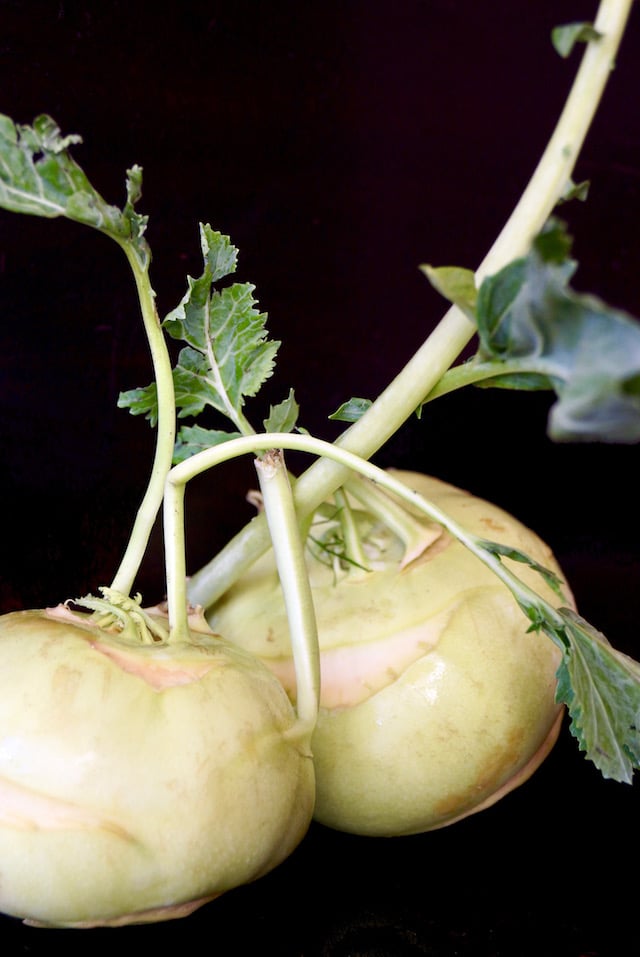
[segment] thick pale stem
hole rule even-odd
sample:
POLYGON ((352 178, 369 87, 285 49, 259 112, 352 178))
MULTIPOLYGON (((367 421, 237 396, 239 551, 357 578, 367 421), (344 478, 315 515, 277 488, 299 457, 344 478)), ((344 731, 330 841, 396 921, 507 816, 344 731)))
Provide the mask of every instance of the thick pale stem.
POLYGON ((264 509, 270 533, 287 615, 296 676, 296 710, 300 721, 312 732, 317 720, 320 692, 320 660, 316 620, 311 589, 305 559, 304 548, 282 451, 273 449, 255 462, 263 500, 264 509))
MULTIPOLYGON (((594 25, 602 38, 588 44, 560 118, 538 165, 517 206, 477 271, 477 281, 497 271, 509 262, 528 251, 532 238, 539 232, 570 181, 576 161, 611 72, 633 0, 602 0, 594 25)), ((370 458, 414 412, 473 337, 476 328, 455 305, 446 314, 419 350, 361 418, 339 437, 335 444, 364 458, 370 458)), ((188 592, 192 601, 209 607, 269 546, 269 533, 263 517, 258 517, 235 536, 213 560, 191 577, 188 592)), ((303 516, 311 513, 345 481, 346 470, 329 458, 322 458, 298 478, 294 491, 297 513, 303 516)))
POLYGON ((158 398, 158 418, 155 453, 149 483, 138 511, 125 553, 111 585, 112 590, 129 595, 145 553, 152 530, 162 504, 166 476, 171 467, 175 440, 175 404, 173 378, 170 358, 155 305, 155 296, 149 281, 147 269, 142 267, 134 250, 123 242, 122 247, 129 261, 136 283, 144 326, 151 355, 158 398))
POLYGON ((313 599, 304 557, 304 547, 282 454, 263 436, 249 436, 229 441, 190 458, 171 470, 167 479, 164 502, 165 558, 167 581, 167 603, 170 626, 169 642, 176 643, 188 639, 188 610, 185 592, 185 548, 184 495, 187 481, 207 469, 247 452, 267 451, 268 455, 256 461, 256 465, 264 508, 273 542, 275 556, 288 618, 296 674, 297 694, 296 708, 302 732, 310 734, 315 726, 319 706, 320 684, 319 648, 313 599))
POLYGON ((184 502, 186 481, 174 480, 170 471, 165 490, 163 508, 163 513, 167 599, 167 609, 170 628, 169 642, 178 643, 187 641, 189 636, 188 609, 186 593, 186 556, 184 502))

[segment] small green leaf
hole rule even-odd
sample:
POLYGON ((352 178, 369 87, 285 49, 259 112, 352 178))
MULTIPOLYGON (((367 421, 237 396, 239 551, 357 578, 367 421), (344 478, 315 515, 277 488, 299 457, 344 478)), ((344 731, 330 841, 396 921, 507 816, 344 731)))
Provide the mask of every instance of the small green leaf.
POLYGON ((331 420, 341 421, 350 423, 358 421, 372 404, 371 400, 362 398, 352 397, 341 405, 338 409, 327 417, 331 420))
POLYGON ((557 595, 561 599, 566 601, 566 597, 562 590, 562 581, 556 573, 542 565, 520 550, 510 546, 488 540, 481 540, 480 544, 490 553, 495 555, 501 559, 504 557, 525 564, 539 574, 545 582, 557 595))
POLYGON ((542 230, 534 237, 531 249, 536 258, 545 264, 554 265, 560 268, 560 276, 562 281, 565 285, 577 269, 577 262, 570 257, 573 241, 567 231, 566 224, 562 220, 552 217, 545 224, 542 230))
POLYGON ((128 409, 132 415, 144 415, 152 427, 156 427, 158 415, 158 408, 156 383, 155 382, 146 387, 136 388, 120 393, 117 403, 118 408, 128 409))
POLYGON ((640 768, 640 664, 611 646, 605 637, 587 622, 570 609, 560 609, 559 613, 565 624, 565 631, 569 644, 559 671, 557 699, 567 705, 571 719, 571 730, 580 747, 605 777, 624 783, 632 783, 633 770, 640 768))
POLYGON ((201 247, 204 260, 209 270, 208 276, 210 285, 216 283, 236 270, 238 257, 238 250, 230 241, 229 237, 213 230, 208 224, 200 224, 201 247))
POLYGON ((299 406, 295 399, 293 388, 291 389, 286 399, 275 406, 270 406, 270 413, 263 423, 266 432, 274 432, 289 433, 296 427, 297 420, 299 413, 299 406))
POLYGON ((469 317, 474 319, 477 299, 477 292, 474 274, 471 270, 458 267, 436 267, 426 264, 419 267, 435 289, 447 299, 456 305, 469 317))
POLYGON ((587 22, 572 22, 554 27, 551 34, 552 43, 556 51, 561 57, 566 58, 570 55, 576 43, 587 43, 601 39, 602 34, 594 28, 592 24, 587 22))
POLYGON ((590 182, 586 180, 576 184, 571 179, 567 184, 562 195, 558 200, 558 205, 574 200, 583 202, 587 200, 590 187, 590 182))
POLYGON ((213 447, 231 439, 240 437, 241 433, 207 429, 197 425, 192 426, 184 426, 179 430, 174 451, 173 463, 177 464, 200 452, 213 447))
POLYGON ((127 170, 127 201, 123 210, 123 215, 129 225, 129 229, 132 242, 138 253, 138 257, 144 269, 148 269, 151 259, 150 249, 143 238, 148 222, 148 216, 137 213, 134 208, 142 194, 142 167, 135 165, 127 170))

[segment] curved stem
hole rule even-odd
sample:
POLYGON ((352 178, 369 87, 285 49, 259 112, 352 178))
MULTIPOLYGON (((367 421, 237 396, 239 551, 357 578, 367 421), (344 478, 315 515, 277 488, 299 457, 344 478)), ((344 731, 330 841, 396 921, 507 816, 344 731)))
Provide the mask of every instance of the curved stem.
MULTIPOLYGON (((575 164, 606 85, 622 38, 633 0, 601 0, 594 26, 602 38, 588 43, 572 87, 555 129, 526 189, 507 222, 477 271, 476 280, 480 281, 527 251, 534 236, 538 233, 570 182, 575 164)), ((367 459, 374 454, 414 412, 473 337, 476 328, 457 306, 452 306, 422 346, 359 420, 347 429, 336 441, 336 445, 367 459)), ((266 522, 258 517, 233 538, 215 558, 192 576, 188 586, 191 601, 207 606, 213 604, 270 545, 266 522)), ((344 482, 347 473, 339 463, 327 457, 313 464, 296 482, 294 493, 298 515, 307 515, 344 482)))
MULTIPOLYGON (((169 620, 172 625, 172 636, 187 627, 187 607, 184 598, 184 581, 181 577, 184 559, 184 541, 182 504, 186 482, 210 468, 243 454, 278 449, 289 449, 327 457, 342 467, 347 474, 354 472, 383 488, 443 527, 490 569, 503 581, 521 604, 544 602, 535 592, 506 568, 489 543, 468 531, 437 506, 381 468, 351 452, 328 442, 306 435, 283 433, 266 433, 232 440, 203 451, 174 467, 168 475, 165 497, 165 512, 176 534, 174 542, 176 549, 167 551, 167 566, 174 566, 168 580, 172 583, 168 593, 169 620), (180 520, 174 526, 171 518, 173 514, 180 520)), ((559 621, 557 613, 549 606, 551 614, 559 621)), ((295 640, 292 633, 292 642, 295 649, 295 640)))
POLYGON ((158 418, 155 454, 148 486, 138 511, 125 553, 111 585, 111 589, 126 595, 130 594, 147 546, 152 529, 162 505, 166 475, 171 468, 175 441, 175 404, 173 378, 170 358, 155 305, 155 296, 149 281, 147 268, 142 266, 136 252, 127 243, 121 243, 122 247, 129 261, 136 283, 144 326, 151 355, 158 398, 158 418))

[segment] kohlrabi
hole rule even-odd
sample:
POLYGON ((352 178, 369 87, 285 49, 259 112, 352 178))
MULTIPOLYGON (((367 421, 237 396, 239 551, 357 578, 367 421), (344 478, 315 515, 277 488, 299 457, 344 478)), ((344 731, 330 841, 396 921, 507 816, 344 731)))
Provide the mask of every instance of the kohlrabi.
MULTIPOLYGON (((554 440, 638 442, 639 434, 640 331, 637 321, 571 289, 571 241, 562 222, 550 217, 557 203, 584 192, 571 179, 581 144, 612 65, 629 9, 628 3, 604 2, 594 24, 572 24, 554 33, 555 45, 564 56, 577 39, 588 44, 568 101, 527 190, 479 271, 424 266, 427 277, 454 305, 421 349, 375 402, 351 398, 334 416, 353 423, 330 452, 315 445, 320 458, 295 481, 293 495, 307 534, 307 567, 317 619, 322 664, 321 711, 313 741, 318 787, 317 818, 336 827, 363 833, 400 834, 439 826, 486 806, 523 780, 543 757, 557 728, 558 704, 567 704, 578 743, 606 777, 629 782, 640 757, 638 667, 578 616, 552 574, 560 574, 548 550, 512 518, 488 521, 483 544, 474 550, 499 575, 514 557, 525 580, 526 554, 540 577, 537 600, 524 596, 512 570, 502 581, 515 596, 523 617, 503 616, 504 591, 494 581, 489 600, 480 566, 466 578, 467 556, 445 536, 432 542, 433 528, 422 530, 383 497, 354 482, 340 451, 368 458, 412 412, 453 389, 472 383, 508 388, 553 390, 556 395, 548 430, 554 440), (490 647, 468 662, 459 684, 451 680, 453 646, 461 656, 464 642, 451 641, 446 626, 452 607, 471 609, 479 601, 477 633, 490 647), (481 718, 483 699, 462 690, 482 672, 483 653, 505 662, 505 647, 521 649, 503 673, 487 664, 495 682, 486 691, 494 706, 490 721, 481 718), (413 720, 407 716, 406 687, 417 668, 431 692, 413 689, 413 720), (539 670, 537 723, 526 705, 531 670, 539 670), (471 360, 452 367, 455 358, 477 332, 479 349, 471 360), (434 744, 439 721, 457 730, 446 743, 434 744), (458 583, 455 596, 442 587, 439 570, 448 583, 458 583), (421 728, 420 750, 412 750, 416 726, 421 728), (479 734, 487 748, 476 766, 479 734), (489 745, 490 727, 502 729, 489 745), (543 582, 554 592, 542 599, 543 582), (388 717, 402 709, 402 720, 388 717), (398 744, 405 728, 405 750, 398 744)), ((260 558, 271 540, 265 516, 259 516, 188 582, 191 601, 206 607, 208 620, 230 639, 260 655, 295 697, 287 642, 291 633, 271 558, 260 558)), ((224 453, 199 451, 221 437, 195 425, 180 431, 176 465, 168 480, 177 487, 233 449, 232 435, 224 453)), ((458 493, 447 499, 464 528, 493 507, 458 493)), ((203 409, 213 373, 203 362, 201 387, 192 375, 183 415, 203 409)), ((173 315, 165 322, 169 333, 184 338, 187 315, 196 327, 197 302, 184 298, 179 328, 173 315)), ((141 389, 123 398, 133 411, 155 416, 153 396, 141 389)), ((313 445, 294 436, 280 440, 282 447, 313 449, 313 445)), ((410 478, 415 485, 442 494, 429 478, 410 478)), ((207 353, 201 322, 198 355, 207 353)), ((386 477, 369 474, 378 491, 386 477)), ((174 373, 177 383, 185 380, 180 363, 174 373)))
POLYGON ((218 639, 200 621, 178 641, 170 641, 163 616, 122 607, 122 618, 111 613, 109 594, 104 614, 84 618, 64 607, 7 614, 0 622, 1 695, 0 820, 0 855, 3 879, 0 897, 2 911, 41 926, 86 927, 155 921, 183 916, 231 888, 261 876, 283 860, 306 832, 313 805, 313 771, 304 724, 296 719, 282 689, 257 659, 218 639), (143 639, 129 623, 139 620, 149 637, 143 639))
MULTIPOLYGON (((375 835, 399 835, 439 827, 488 805, 529 777, 556 741, 563 713, 554 691, 562 652, 542 635, 529 635, 524 617, 508 590, 476 556, 440 525, 410 512, 403 517, 407 535, 388 526, 394 504, 376 485, 349 482, 344 501, 316 519, 310 530, 308 563, 322 651, 321 708, 312 744, 318 784, 316 819, 335 828, 375 835), (349 509, 363 549, 357 565, 344 560, 341 510, 349 509)), ((274 564, 268 552, 215 604, 210 617, 213 626, 265 661, 295 701, 296 685, 290 650, 288 625, 274 564)), ((416 473, 389 473, 476 534, 519 548, 547 568, 560 573, 550 552, 536 536, 498 508, 435 479, 416 473)), ((521 576, 556 605, 559 597, 527 567, 521 576)))
MULTIPOLYGON (((12 612, 0 618, 0 908, 37 925, 82 927, 159 920, 183 915, 234 886, 258 878, 286 857, 307 831, 314 803, 314 774, 309 747, 317 707, 314 652, 302 655, 309 692, 297 714, 279 683, 259 661, 213 635, 201 615, 187 615, 182 581, 183 615, 177 624, 158 609, 144 610, 130 591, 161 503, 175 439, 175 403, 171 368, 148 274, 150 255, 144 236, 145 220, 133 210, 140 191, 141 170, 129 170, 127 203, 122 211, 105 203, 67 151, 78 137, 63 137, 51 117, 40 116, 30 128, 0 116, 0 204, 13 211, 49 217, 63 216, 101 230, 123 247, 136 282, 157 383, 157 445, 151 476, 127 549, 112 584, 98 597, 92 595, 48 609, 12 612)), ((302 546, 292 539, 289 552, 302 546)))
POLYGON ((15 612, 0 619, 0 909, 39 925, 82 927, 179 917, 240 883, 255 879, 282 861, 304 836, 312 815, 336 829, 390 837, 444 826, 493 803, 528 778, 553 746, 566 706, 577 741, 605 776, 628 782, 639 763, 640 665, 617 651, 580 616, 549 547, 505 511, 432 477, 377 468, 368 460, 411 415, 450 390, 472 383, 510 388, 550 388, 558 396, 549 426, 554 439, 639 441, 640 328, 635 320, 571 289, 570 241, 562 222, 551 217, 557 203, 575 191, 571 175, 616 54, 631 5, 629 0, 603 0, 594 24, 572 25, 554 36, 563 56, 577 39, 588 45, 563 114, 522 200, 478 271, 423 267, 430 280, 453 305, 407 366, 376 400, 350 399, 334 416, 352 424, 333 445, 297 427, 298 407, 292 390, 254 430, 244 408, 271 375, 278 345, 269 339, 250 284, 227 282, 238 265, 235 246, 206 223, 199 226, 203 266, 178 305, 160 323, 150 282, 145 219, 134 210, 141 191, 141 170, 129 170, 124 209, 105 204, 70 154, 79 137, 62 135, 52 118, 40 115, 30 127, 0 116, 0 206, 18 213, 75 220, 104 232, 121 246, 133 271, 154 369, 153 384, 124 393, 119 403, 158 427, 152 474, 124 556, 110 587, 49 609, 15 612), (246 453, 255 456, 260 514, 188 582, 183 503, 188 482, 203 471, 246 453), (167 606, 144 608, 132 585, 161 505, 164 522, 167 606), (284 454, 289 449, 318 459, 296 479, 288 474, 284 454), (211 413, 214 427, 191 423, 176 433, 176 420, 211 413), (479 348, 471 361, 453 365, 476 334, 479 348), (173 370, 165 334, 183 344, 173 370))

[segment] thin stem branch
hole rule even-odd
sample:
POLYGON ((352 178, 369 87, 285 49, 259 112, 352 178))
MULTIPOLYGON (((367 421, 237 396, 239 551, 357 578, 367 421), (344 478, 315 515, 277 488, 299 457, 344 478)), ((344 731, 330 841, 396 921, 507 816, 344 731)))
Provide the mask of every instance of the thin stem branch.
POLYGON ((344 552, 350 563, 350 570, 368 571, 370 563, 365 554, 362 542, 350 504, 344 491, 341 487, 335 491, 335 501, 337 508, 337 518, 339 522, 344 545, 344 552))
POLYGON ((287 615, 296 676, 296 710, 299 719, 311 734, 316 725, 320 698, 320 656, 316 620, 304 549, 283 456, 281 450, 275 450, 256 460, 255 465, 263 498, 264 511, 269 528, 287 615))
POLYGON ((145 331, 151 355, 158 398, 158 417, 155 454, 149 481, 142 501, 123 557, 111 585, 112 590, 126 595, 130 594, 146 550, 151 533, 162 504, 166 476, 171 468, 176 435, 174 386, 170 357, 155 305, 155 296, 149 280, 147 268, 142 266, 136 253, 128 243, 121 243, 122 247, 128 259, 135 279, 145 331))
MULTIPOLYGON (((507 222, 477 271, 476 278, 478 282, 526 252, 570 182, 577 159, 612 70, 633 0, 601 0, 594 26, 602 38, 588 43, 572 87, 554 131, 526 189, 507 222)), ((422 346, 359 420, 347 429, 336 441, 336 445, 365 458, 372 456, 416 410, 473 337, 476 328, 459 308, 452 306, 422 346)), ((190 600, 205 606, 212 605, 270 545, 266 521, 258 517, 237 534, 214 559, 193 575, 189 584, 190 600)), ((298 478, 293 492, 299 516, 309 514, 345 481, 347 471, 329 457, 318 460, 298 478)))

